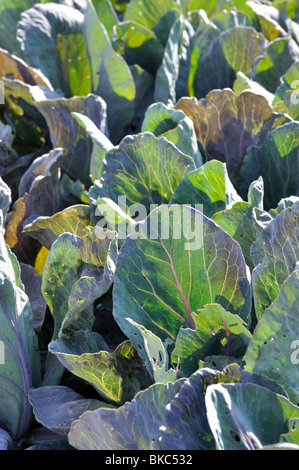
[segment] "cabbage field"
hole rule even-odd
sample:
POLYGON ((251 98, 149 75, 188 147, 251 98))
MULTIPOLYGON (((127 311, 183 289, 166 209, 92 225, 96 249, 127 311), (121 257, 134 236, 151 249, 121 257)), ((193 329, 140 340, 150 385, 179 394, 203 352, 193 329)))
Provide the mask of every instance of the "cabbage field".
POLYGON ((139 465, 129 452, 115 461, 118 451, 170 452, 167 464, 188 464, 195 450, 299 450, 299 0, 62 0, 58 1, 0 0, 0 450, 95 450, 116 452, 106 464, 139 465))

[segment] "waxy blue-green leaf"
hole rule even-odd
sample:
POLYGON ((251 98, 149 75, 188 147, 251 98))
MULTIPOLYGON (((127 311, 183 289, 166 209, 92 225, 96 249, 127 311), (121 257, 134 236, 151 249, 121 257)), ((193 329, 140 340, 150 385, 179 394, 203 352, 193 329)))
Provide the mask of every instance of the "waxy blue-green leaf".
MULTIPOLYGON (((115 234, 110 238, 99 240, 92 227, 87 227, 85 235, 81 237, 67 232, 59 236, 52 246, 44 267, 42 283, 42 293, 47 302, 54 321, 54 327, 52 335, 52 341, 60 337, 82 330, 91 330, 94 322, 94 302, 107 292, 113 282, 117 252, 115 234)), ((49 354, 47 359, 44 385, 50 385, 57 384, 63 372, 63 367, 53 354, 49 354)))
POLYGON ((205 396, 205 388, 210 382, 217 381, 218 377, 218 373, 208 369, 198 370, 188 378, 186 381, 182 381, 182 385, 180 389, 170 402, 165 411, 165 426, 161 429, 162 433, 159 440, 162 449, 166 450, 170 449, 179 450, 211 450, 215 449, 215 442, 213 437, 206 417, 205 396))
POLYGON ((182 178, 174 192, 171 202, 173 204, 187 204, 195 207, 195 204, 203 204, 203 211, 206 216, 211 217, 217 212, 223 209, 229 209, 236 203, 242 200, 233 186, 228 176, 226 164, 216 160, 211 160, 196 170, 192 171, 182 178))
POLYGON ((91 69, 92 85, 93 92, 101 96, 107 104, 107 115, 109 132, 113 144, 117 144, 124 136, 126 127, 134 117, 135 107, 134 101, 136 93, 135 84, 129 67, 123 58, 118 54, 114 50, 105 28, 99 19, 91 0, 87 0, 87 7, 85 11, 83 30, 91 69), (118 113, 121 108, 122 113, 118 113))
POLYGON ((11 0, 2 0, 0 6, 0 46, 5 49, 14 54, 21 56, 22 54, 21 48, 16 36, 16 31, 18 22, 20 18, 21 13, 26 10, 33 6, 34 0, 15 0, 12 4, 11 0))
POLYGON ((245 0, 199 0, 201 1, 195 0, 181 0, 181 5, 183 9, 184 13, 186 13, 186 11, 202 9, 205 11, 209 18, 213 18, 216 15, 224 10, 229 11, 235 7, 240 11, 244 12, 251 16, 254 16, 251 6, 247 5, 248 2, 245 0))
POLYGON ((57 356, 62 365, 75 375, 92 384, 101 396, 110 403, 120 405, 130 400, 135 396, 137 392, 150 386, 152 382, 148 372, 135 349, 129 341, 122 342, 113 352, 104 350, 100 350, 96 352, 91 352, 79 353, 74 341, 71 344, 68 337, 60 340, 52 341, 49 346, 51 353, 57 356))
POLYGON ((255 267, 255 263, 252 257, 252 247, 256 240, 258 233, 263 229, 258 227, 260 223, 268 223, 272 218, 267 212, 263 210, 263 205, 264 187, 262 177, 251 183, 247 197, 249 202, 239 201, 227 208, 214 214, 212 218, 217 224, 237 241, 241 247, 247 264, 251 270, 255 267))
POLYGON ((278 112, 285 112, 295 120, 299 120, 299 105, 298 84, 299 62, 296 62, 289 68, 285 74, 280 77, 280 84, 275 91, 273 102, 273 108, 278 112))
POLYGON ((104 158, 107 152, 114 147, 107 136, 108 132, 108 128, 105 133, 95 125, 95 123, 88 117, 80 113, 72 112, 72 115, 85 130, 92 140, 93 146, 90 162, 90 177, 93 182, 100 178, 104 158))
POLYGON ((218 89, 231 88, 236 77, 236 72, 242 72, 246 75, 250 75, 256 58, 262 54, 266 44, 266 40, 262 34, 257 32, 253 27, 242 26, 238 26, 221 32, 214 40, 202 58, 196 72, 194 79, 194 90, 196 98, 204 98, 212 89, 218 89))
POLYGON ((299 264, 296 269, 290 274, 282 284, 281 288, 277 297, 272 303, 264 312, 253 333, 253 337, 249 343, 248 348, 244 357, 245 365, 245 370, 262 374, 275 380, 281 384, 288 393, 290 398, 295 404, 299 403, 299 381, 298 360, 296 357, 296 347, 298 348, 299 327, 297 318, 299 307, 299 264))
POLYGON ((237 364, 231 364, 222 371, 213 370, 210 368, 203 368, 198 370, 190 376, 187 380, 182 382, 181 388, 166 408, 165 413, 165 426, 161 429, 162 433, 159 441, 163 450, 215 450, 215 440, 208 422, 205 396, 209 387, 213 384, 220 382, 232 383, 235 385, 239 382, 259 385, 273 392, 281 394, 281 388, 274 382, 258 374, 245 373, 237 364))
POLYGON ((56 450, 54 451, 61 450, 73 450, 75 449, 71 446, 69 444, 66 436, 62 436, 52 431, 51 431, 44 427, 39 427, 32 430, 30 434, 26 440, 25 448, 26 445, 26 450, 56 450))
POLYGON ((20 438, 31 429, 32 421, 32 412, 28 397, 29 389, 33 386, 39 386, 41 373, 40 364, 40 357, 37 345, 37 339, 33 327, 33 320, 31 306, 20 279, 20 269, 16 259, 5 243, 3 235, 3 219, 2 212, 0 212, 0 223, 1 227, 0 242, 0 281, 1 285, 0 294, 0 367, 1 374, 0 391, 1 404, 0 420, 3 426, 8 430, 12 438, 20 438))
POLYGON ((280 12, 284 13, 289 17, 295 21, 299 21, 299 10, 297 2, 294 0, 283 0, 285 1, 279 0, 273 0, 273 6, 277 8, 280 12))
POLYGON ((207 388, 206 397, 207 416, 218 450, 253 450, 262 448, 263 446, 279 443, 280 436, 288 431, 288 420, 299 417, 299 408, 291 403, 288 399, 261 386, 250 383, 235 383, 233 384, 221 384, 211 385, 207 388))
POLYGON ((90 160, 93 146, 91 138, 77 121, 77 119, 71 113, 76 112, 85 115, 92 120, 97 127, 105 134, 107 133, 107 108, 106 104, 102 98, 93 94, 89 94, 86 96, 77 96, 70 98, 44 99, 37 102, 37 107, 40 112, 45 118, 49 128, 52 145, 64 148, 64 156, 62 164, 62 168, 74 179, 79 179, 88 187, 90 183, 90 160))
POLYGON ((174 382, 176 378, 178 370, 171 368, 169 362, 168 343, 163 344, 160 338, 147 329, 128 318, 129 324, 131 324, 133 331, 135 327, 135 335, 138 339, 138 349, 139 355, 143 358, 148 369, 155 382, 163 383, 174 382))
POLYGON ((5 430, 0 428, 0 450, 16 450, 15 446, 11 437, 9 433, 5 430))
POLYGON ((135 21, 145 27, 151 30, 157 24, 159 20, 171 10, 174 9, 179 9, 180 6, 178 0, 163 0, 158 3, 153 0, 131 0, 128 5, 126 9, 124 17, 124 21, 135 21))
POLYGON ((2 212, 3 216, 4 224, 5 222, 6 215, 10 208, 12 202, 11 191, 8 185, 4 182, 2 178, 0 176, 0 208, 2 212))
POLYGON ((29 392, 29 399, 32 406, 35 417, 37 421, 50 430, 63 436, 67 435, 70 429, 72 422, 87 410, 95 410, 104 406, 108 408, 112 406, 99 400, 85 398, 66 386, 58 385, 50 385, 32 389, 29 392))
POLYGON ((129 65, 137 64, 145 70, 154 75, 155 75, 162 61, 164 53, 164 48, 163 46, 156 36, 154 32, 141 25, 139 22, 133 21, 125 21, 117 25, 112 36, 112 43, 116 52, 123 56, 126 61, 129 65))
POLYGON ((126 129, 126 134, 135 134, 141 131, 141 127, 144 117, 145 113, 148 108, 154 101, 154 91, 155 79, 153 75, 149 72, 141 67, 137 64, 132 64, 130 68, 134 81, 136 90, 135 103, 135 110, 134 117, 132 121, 126 129))
POLYGON ((25 291, 29 299, 32 311, 33 317, 33 323, 34 331, 38 334, 40 332, 45 319, 47 305, 41 291, 42 276, 38 273, 34 267, 28 264, 20 263, 21 271, 21 280, 24 286, 25 291))
MULTIPOLYGON (((243 91, 248 90, 252 92, 265 97, 270 105, 272 106, 274 99, 274 94, 269 92, 265 87, 261 85, 257 82, 251 79, 241 72, 236 72, 236 80, 234 81, 232 89, 238 95, 242 93, 243 91)), ((279 112, 281 110, 275 107, 275 112, 279 112)))
POLYGON ((295 121, 290 121, 270 131, 263 141, 248 148, 240 170, 240 177, 241 181, 240 185, 242 194, 246 193, 251 182, 262 176, 264 183, 264 206, 266 210, 276 207, 280 200, 289 196, 296 195, 299 190, 299 122, 295 121))
POLYGON ((180 373, 187 377, 197 370, 199 361, 210 355, 218 355, 242 357, 251 338, 251 334, 245 325, 244 321, 239 317, 225 310, 218 304, 207 304, 205 307, 192 314, 195 326, 195 329, 181 327, 175 342, 175 347, 171 354, 171 360, 173 364, 177 364, 180 370, 180 373))
POLYGON ((21 19, 18 25, 17 36, 27 62, 33 67, 40 70, 49 80, 54 88, 62 90, 67 97, 78 95, 85 95, 91 92, 91 72, 82 32, 84 15, 78 10, 65 5, 51 3, 49 4, 38 4, 21 14, 21 19))
MULTIPOLYGON (((177 185, 182 177, 190 171, 196 168, 192 157, 183 153, 173 144, 164 137, 157 138, 151 132, 145 132, 133 136, 129 135, 125 137, 119 145, 107 153, 103 165, 103 169, 100 182, 99 181, 100 192, 99 196, 109 198, 118 204, 118 197, 125 196, 127 200, 127 205, 136 204, 142 204, 149 212, 151 204, 161 204, 169 202, 177 185)), ((136 210, 140 210, 135 206, 136 210)), ((132 217, 136 214, 131 214, 132 217)))
POLYGON ((287 38, 278 38, 269 43, 261 57, 257 59, 252 72, 252 78, 264 86, 269 91, 273 93, 280 84, 280 78, 289 68, 293 63, 299 60, 299 47, 293 39, 287 38))
POLYGON ((145 114, 141 129, 142 132, 151 132, 156 136, 163 136, 176 145, 176 147, 184 153, 193 157, 197 167, 200 167, 203 163, 201 154, 199 150, 196 135, 194 129, 193 123, 189 117, 184 114, 182 110, 176 110, 162 103, 155 103, 149 106, 145 114))
POLYGON ((103 409, 88 413, 84 413, 79 419, 73 422, 68 436, 70 444, 78 450, 161 450, 159 439, 161 432, 160 427, 165 424, 165 411, 166 407, 184 383, 184 379, 173 384, 172 383, 164 384, 154 384, 147 389, 138 393, 132 401, 114 410, 103 409))
POLYGON ((248 270, 239 244, 202 213, 188 206, 168 205, 158 207, 151 212, 145 221, 136 224, 133 232, 125 241, 119 254, 113 290, 113 314, 118 324, 131 341, 137 347, 137 339, 131 326, 128 317, 165 341, 167 339, 175 340, 181 327, 196 328, 191 313, 209 303, 218 303, 229 312, 239 315, 248 325, 250 322, 251 296, 248 270))
POLYGON ((297 444, 299 441, 299 426, 298 428, 299 423, 299 419, 297 418, 289 420, 289 432, 285 434, 281 435, 280 442, 283 443, 288 443, 292 445, 296 445, 298 451, 299 449, 299 445, 297 444))
MULTIPOLYGON (((113 5, 110 0, 93 0, 93 4, 97 13, 98 16, 101 22, 104 26, 110 38, 112 37, 113 33, 114 25, 115 27, 118 23, 118 17, 113 5)), ((86 3, 85 1, 85 5, 86 7, 86 3)))
POLYGON ((152 385, 146 390, 139 392, 131 402, 113 410, 102 409, 92 412, 85 413, 72 424, 69 436, 69 443, 79 450, 175 450, 181 451, 194 450, 215 450, 215 442, 206 416, 205 393, 210 384, 221 382, 259 384, 269 390, 281 391, 274 382, 258 374, 249 374, 234 364, 222 372, 213 370, 209 368, 198 370, 187 379, 183 378, 173 383, 152 385))
POLYGON ((154 98, 156 102, 160 101, 166 104, 170 103, 173 104, 177 102, 176 93, 176 85, 179 77, 180 55, 180 50, 183 32, 185 27, 184 19, 181 15, 174 23, 171 28, 166 46, 164 52, 163 60, 156 74, 154 98))
POLYGON ((292 206, 285 209, 266 226, 259 235, 260 241, 260 245, 263 251, 263 258, 260 263, 255 268, 252 273, 252 281, 255 304, 255 308, 258 319, 261 319, 266 308, 278 297, 282 284, 293 271, 299 258, 299 243, 298 239, 299 227, 299 201, 292 206))
POLYGON ((191 39, 190 62, 189 66, 188 87, 188 96, 195 96, 195 91, 194 87, 198 86, 196 80, 195 82, 196 73, 200 66, 201 61, 214 39, 218 37, 220 33, 219 29, 213 22, 209 21, 202 9, 198 12, 199 18, 199 24, 196 29, 194 26, 195 32, 191 39))
POLYGON ((86 230, 86 234, 81 237, 67 232, 59 236, 52 246, 45 265, 43 274, 42 291, 53 316, 55 325, 52 339, 56 339, 58 335, 82 329, 91 329, 94 321, 93 308, 93 302, 107 292, 113 281, 117 251, 115 235, 111 238, 98 239, 93 228, 89 226, 86 230))

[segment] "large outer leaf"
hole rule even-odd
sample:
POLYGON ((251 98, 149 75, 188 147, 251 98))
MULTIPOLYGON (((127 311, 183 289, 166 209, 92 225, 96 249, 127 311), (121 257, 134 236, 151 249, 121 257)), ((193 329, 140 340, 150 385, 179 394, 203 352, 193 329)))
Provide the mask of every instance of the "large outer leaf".
POLYGON ((187 379, 179 379, 173 384, 154 384, 146 390, 139 392, 132 401, 115 410, 100 410, 85 413, 76 421, 72 424, 69 436, 69 442, 78 449, 83 450, 199 450, 211 450, 215 448, 215 443, 207 420, 205 398, 206 391, 210 384, 221 382, 241 382, 259 385, 271 391, 281 391, 274 382, 258 374, 249 374, 234 364, 221 372, 207 368, 198 370, 187 379))
POLYGON ((31 90, 38 88, 39 90, 43 89, 44 93, 50 93, 56 96, 60 96, 46 87, 40 87, 36 85, 29 85, 20 80, 2 77, 2 81, 4 85, 5 101, 5 113, 9 121, 14 128, 15 132, 15 136, 14 149, 21 155, 37 152, 45 143, 48 132, 47 124, 44 118, 38 110, 35 102, 31 94, 31 90))
POLYGON ((271 218, 268 213, 259 209, 248 202, 243 201, 236 203, 230 208, 215 213, 212 218, 216 223, 239 243, 241 247, 247 264, 251 270, 254 268, 254 263, 251 254, 252 246, 256 239, 256 218, 267 217, 270 222, 271 218))
POLYGON ((226 89, 224 90, 213 90, 205 98, 198 101, 194 98, 183 98, 176 104, 175 109, 181 109, 193 120, 197 137, 204 147, 207 155, 207 159, 217 159, 226 163, 229 175, 235 184, 238 182, 238 173, 247 150, 250 145, 262 145, 269 131, 288 120, 283 116, 275 113, 264 97, 246 90, 238 96, 232 90, 226 89))
POLYGON ((63 152, 60 148, 49 151, 51 152, 35 159, 28 169, 23 175, 20 184, 20 193, 21 197, 16 201, 12 209, 11 218, 7 226, 5 234, 5 240, 21 262, 32 264, 36 255, 37 243, 23 233, 23 226, 41 215, 50 216, 58 210, 58 187, 59 173, 63 152))
MULTIPOLYGON (((118 17, 116 12, 110 0, 92 0, 98 16, 105 28, 110 38, 112 35, 114 26, 118 24, 118 17)), ((86 7, 86 0, 84 3, 84 7, 86 7)))
POLYGON ((250 323, 250 290, 247 267, 239 245, 207 217, 190 207, 165 207, 154 209, 145 221, 137 225, 140 237, 136 239, 127 238, 121 250, 118 261, 113 292, 113 313, 117 322, 136 347, 138 347, 134 330, 126 319, 128 317, 163 339, 175 339, 181 326, 195 327, 191 313, 209 303, 220 303, 225 309, 240 316, 246 323, 250 323), (192 236, 187 234, 186 225, 184 234, 177 232, 188 216, 192 225, 197 225, 194 246, 190 242, 192 236))
POLYGON ((14 444, 11 437, 9 433, 3 429, 0 429, 0 450, 17 450, 14 448, 14 444))
POLYGON ((280 112, 285 112, 293 118, 293 119, 298 120, 299 118, 299 111, 298 88, 298 82, 295 80, 298 80, 299 68, 299 62, 296 62, 290 67, 284 75, 280 77, 280 86, 275 90, 275 94, 273 104, 274 109, 280 112))
POLYGON ((202 157, 199 150, 193 123, 191 119, 181 110, 175 110, 171 107, 167 106, 163 103, 155 103, 149 106, 145 114, 141 129, 142 132, 152 132, 156 137, 163 136, 176 145, 179 150, 188 155, 192 156, 198 168, 202 165, 202 157))
POLYGON ((179 75, 179 59, 182 36, 184 31, 184 20, 181 15, 173 24, 170 31, 167 43, 166 45, 162 62, 156 74, 155 89, 154 97, 156 102, 160 101, 166 104, 169 102, 174 104, 176 101, 176 85, 179 75))
POLYGON ((20 263, 21 271, 21 280, 25 287, 25 291, 29 298, 32 310, 33 316, 33 323, 34 331, 38 334, 42 327, 45 317, 47 305, 41 291, 42 276, 38 273, 34 267, 28 264, 20 263))
POLYGON ((107 129, 106 114, 107 108, 106 104, 101 97, 89 93, 86 97, 73 97, 69 99, 64 98, 50 99, 46 99, 37 102, 37 107, 46 120, 50 131, 50 135, 53 147, 58 146, 65 149, 62 167, 73 179, 78 179, 87 185, 90 184, 89 172, 90 168, 90 159, 92 151, 92 141, 71 113, 76 112, 87 115, 103 133, 107 134, 107 129))
POLYGON ((83 18, 83 14, 79 11, 73 8, 63 5, 58 5, 54 3, 44 5, 39 4, 21 14, 21 20, 18 24, 18 39, 24 52, 26 59, 30 65, 40 70, 49 80, 52 85, 55 89, 61 89, 67 97, 80 94, 85 95, 91 91, 91 85, 90 68, 85 47, 84 39, 82 34, 83 18))
POLYGON ((293 63, 299 60, 299 47, 294 40, 288 37, 286 38, 278 38, 268 44, 266 49, 264 55, 257 59, 252 75, 255 80, 267 88, 266 89, 273 93, 280 84, 280 78, 289 68, 293 63))
POLYGON ((129 67, 123 58, 114 51, 105 28, 98 18, 91 0, 87 0, 87 6, 84 17, 84 35, 91 68, 92 86, 92 90, 103 98, 107 104, 108 124, 112 142, 115 144, 124 136, 126 126, 130 123, 134 116, 135 106, 134 102, 136 91, 134 81, 129 67), (121 108, 122 112, 118 112, 121 108))
POLYGON ((299 408, 290 403, 285 397, 274 393, 259 385, 248 383, 223 384, 211 385, 207 388, 206 398, 207 414, 208 420, 219 450, 252 450, 260 448, 264 445, 274 444, 278 442, 282 433, 288 432, 288 419, 299 417, 299 408))
POLYGON ((129 204, 143 204, 148 211, 151 204, 157 204, 168 203, 172 196, 175 188, 182 176, 195 168, 194 161, 190 156, 184 154, 173 144, 164 137, 157 138, 149 132, 145 132, 132 136, 128 136, 124 138, 119 146, 109 151, 106 155, 103 167, 102 177, 100 183, 100 197, 107 197, 117 202, 119 196, 125 196, 129 204))
POLYGON ((274 218, 260 234, 264 256, 262 261, 253 271, 252 276, 253 292, 254 296, 256 313, 258 318, 261 318, 265 310, 277 297, 283 283, 289 275, 295 269, 296 263, 299 258, 299 201, 292 206, 287 208, 274 218))
POLYGON ((237 202, 242 200, 234 188, 228 176, 226 164, 215 160, 211 160, 196 170, 189 173, 181 179, 175 191, 171 200, 171 204, 186 204, 190 205, 203 204, 203 211, 206 216, 211 217, 217 212, 222 209, 231 208, 237 202))
POLYGON ((136 350, 129 341, 122 342, 113 352, 102 350, 92 353, 87 352, 82 354, 78 352, 78 346, 69 346, 69 338, 60 340, 52 341, 49 346, 51 353, 55 354, 61 363, 70 371, 77 376, 92 384, 102 397, 110 403, 120 405, 130 400, 141 390, 146 388, 152 383, 150 377, 139 356, 136 350))
POLYGON ((21 283, 18 263, 13 254, 7 248, 3 236, 3 220, 1 211, 0 220, 1 227, 0 242, 0 332, 1 359, 0 364, 0 397, 1 401, 0 418, 1 423, 7 428, 13 438, 20 438, 29 430, 32 423, 32 413, 28 398, 28 391, 33 386, 38 386, 40 382, 40 358, 37 349, 37 340, 33 328, 33 321, 30 303, 21 283))
POLYGON ((11 0, 2 0, 0 6, 0 46, 19 56, 22 53, 19 42, 17 40, 16 34, 17 24, 20 19, 20 16, 22 12, 33 6, 35 0, 15 0, 12 5, 11 0))
MULTIPOLYGON (((109 289, 113 281, 117 251, 115 238, 102 240, 97 239, 92 228, 87 226, 86 235, 81 237, 67 232, 59 236, 52 246, 44 267, 42 287, 42 292, 53 316, 54 328, 52 340, 82 330, 91 330, 94 322, 94 314, 93 303, 109 289)), ((44 384, 47 385, 56 384, 61 377, 63 367, 55 356, 48 354, 44 384)))
POLYGON ((7 212, 9 211, 12 200, 11 195, 11 191, 8 185, 4 182, 2 178, 0 176, 0 208, 2 212, 4 221, 5 224, 5 220, 7 212))
POLYGON ((51 88, 49 81, 34 69, 21 59, 5 50, 0 48, 0 78, 5 77, 12 79, 20 80, 29 85, 34 85, 45 86, 51 88))
MULTIPOLYGON (((93 148, 91 156, 90 167, 90 177, 93 182, 99 179, 101 174, 103 162, 106 153, 114 147, 107 136, 104 134, 103 130, 99 129, 92 120, 88 117, 76 112, 72 112, 72 115, 77 121, 85 130, 92 140, 93 144, 93 148)), ((107 133, 108 135, 108 128, 107 133)))
POLYGON ((157 38, 154 32, 141 25, 139 22, 133 21, 127 21, 118 24, 114 31, 112 38, 112 43, 115 51, 123 56, 129 65, 137 64, 145 70, 154 75, 157 71, 163 59, 164 49, 162 45, 157 38))
MULTIPOLYGON (((239 95, 240 94, 245 90, 249 90, 259 95, 261 95, 265 97, 270 105, 272 105, 274 98, 274 94, 271 93, 264 87, 257 82, 249 78, 244 74, 241 72, 237 72, 236 76, 236 80, 235 80, 232 88, 235 93, 239 95)), ((279 111, 279 110, 275 108, 275 111, 279 111)))
POLYGON ((83 238, 67 232, 59 236, 52 246, 44 268, 42 287, 43 294, 53 315, 55 324, 53 339, 57 338, 61 327, 64 334, 81 329, 91 329, 94 321, 92 305, 94 301, 108 290, 113 280, 117 251, 115 238, 98 240, 93 229, 89 228, 83 238))
POLYGON ((245 370, 260 373, 273 379, 278 381, 285 389, 294 403, 299 404, 299 373, 298 366, 292 346, 297 344, 299 333, 298 313, 299 309, 299 264, 297 269, 289 275, 282 285, 278 297, 265 311, 255 329, 244 358, 245 363, 245 370))
POLYGON ((73 423, 68 437, 71 445, 80 450, 155 450, 160 449, 159 440, 161 433, 159 427, 165 423, 164 413, 166 407, 174 396, 180 389, 184 381, 184 379, 174 384, 154 384, 144 391, 139 392, 132 401, 115 410, 100 410, 93 412, 85 413, 77 420, 73 423))
POLYGON ((163 16, 167 14, 169 10, 173 9, 179 9, 179 3, 175 0, 163 0, 158 3, 153 0, 131 0, 128 5, 124 16, 124 21, 136 21, 143 26, 147 27, 149 29, 153 29, 153 28, 163 16))
POLYGON ((263 52, 266 41, 263 35, 259 33, 252 27, 238 26, 221 33, 211 44, 209 48, 202 58, 196 73, 194 83, 195 97, 200 98, 205 97, 207 93, 214 89, 222 89, 232 87, 236 72, 240 71, 247 75, 251 73, 255 59, 263 52))
POLYGON ((178 335, 176 339, 175 347, 171 354, 172 362, 180 367, 180 371, 187 377, 197 370, 199 360, 204 360, 206 356, 217 355, 234 356, 238 357, 243 355, 245 351, 251 335, 244 323, 238 316, 226 311, 218 304, 207 304, 205 307, 192 315, 195 325, 195 329, 181 327, 178 335))
POLYGON ((178 369, 169 368, 169 355, 167 349, 167 341, 163 344, 160 338, 147 329, 128 318, 131 325, 135 328, 135 332, 141 349, 146 353, 145 364, 155 382, 163 383, 172 382, 176 379, 178 369))
POLYGON ((241 168, 241 189, 242 193, 246 192, 251 182, 261 176, 263 177, 265 189, 264 204, 266 210, 276 207, 281 199, 292 195, 296 195, 299 190, 299 122, 293 121, 280 126, 271 131, 267 136, 264 142, 259 146, 255 145, 248 149, 241 168))
POLYGON ((54 214, 52 217, 38 217, 31 223, 26 225, 23 230, 32 237, 36 239, 49 250, 54 242, 58 237, 60 235, 66 232, 69 232, 82 237, 85 233, 85 228, 91 224, 90 217, 90 207, 86 205, 74 205, 54 214))
POLYGON ((74 420, 79 418, 81 414, 88 410, 95 410, 100 408, 103 406, 110 407, 111 405, 106 404, 96 399, 89 399, 85 398, 66 386, 54 386, 52 385, 31 389, 29 393, 29 399, 33 407, 33 410, 36 420, 53 432, 63 435, 67 435, 74 420))

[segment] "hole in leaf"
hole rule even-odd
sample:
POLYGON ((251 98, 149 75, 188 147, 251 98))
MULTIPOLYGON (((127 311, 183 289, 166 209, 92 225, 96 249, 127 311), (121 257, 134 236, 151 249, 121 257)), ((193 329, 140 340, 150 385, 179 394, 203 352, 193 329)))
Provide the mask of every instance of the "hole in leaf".
POLYGON ((296 429, 296 424, 294 421, 292 424, 292 431, 295 431, 296 429))
POLYGON ((230 434, 233 439, 237 442, 240 442, 241 441, 240 436, 237 432, 234 431, 230 431, 230 434))

